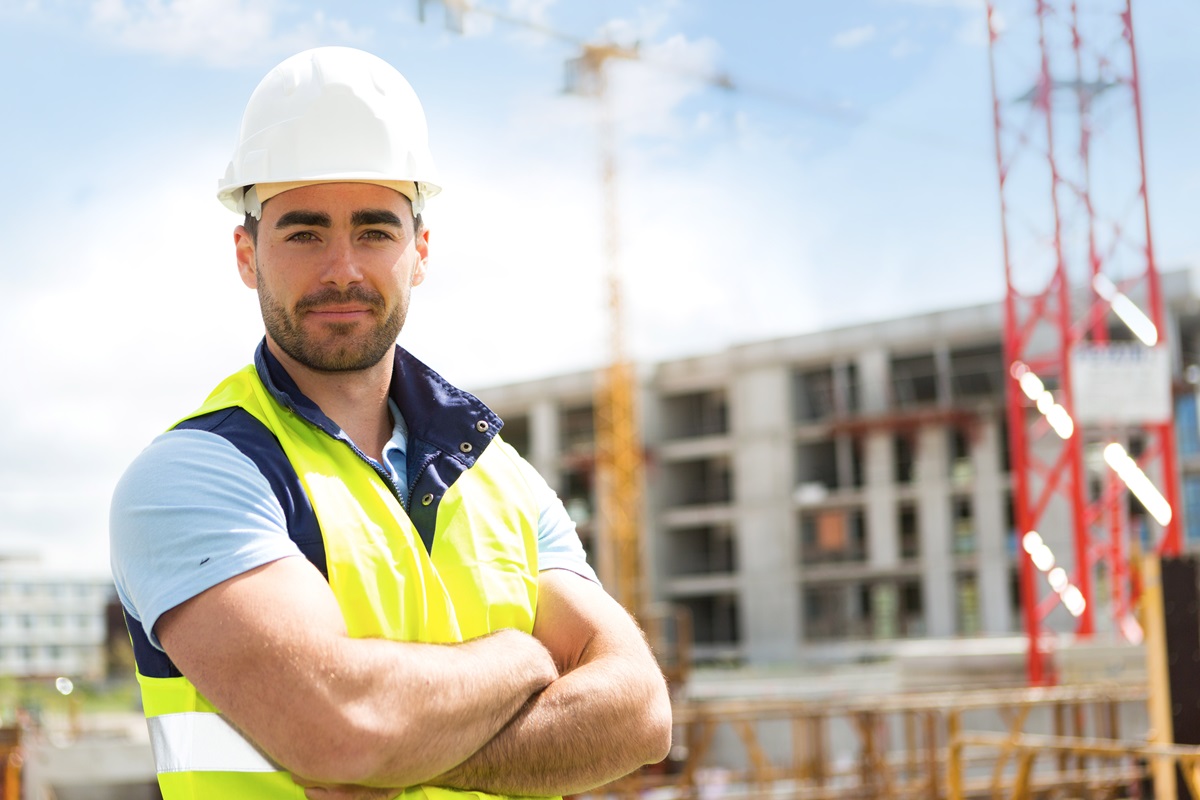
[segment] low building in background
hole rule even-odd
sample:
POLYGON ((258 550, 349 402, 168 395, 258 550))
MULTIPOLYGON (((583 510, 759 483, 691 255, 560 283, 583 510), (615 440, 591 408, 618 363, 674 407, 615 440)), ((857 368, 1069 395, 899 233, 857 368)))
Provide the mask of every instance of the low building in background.
POLYGON ((107 574, 95 575, 57 571, 34 563, 0 564, 0 676, 27 677, 65 677, 99 679, 106 675, 109 658, 106 645, 108 636, 107 608, 115 594, 111 579, 107 574))

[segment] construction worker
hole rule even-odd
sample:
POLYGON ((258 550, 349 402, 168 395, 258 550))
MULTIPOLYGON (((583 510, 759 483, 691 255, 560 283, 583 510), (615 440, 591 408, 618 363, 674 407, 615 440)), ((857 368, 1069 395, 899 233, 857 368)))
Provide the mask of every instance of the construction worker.
MULTIPOLYGON (((134 647, 159 781, 165 800, 440 797, 458 794, 552 796, 583 791, 663 758, 670 744, 670 706, 663 678, 635 622, 600 588, 566 512, 542 478, 498 435, 503 422, 478 399, 452 386, 396 344, 413 290, 426 275, 430 239, 420 212, 438 190, 421 104, 405 79, 387 63, 361 50, 330 47, 306 51, 283 61, 262 80, 248 102, 234 156, 219 184, 219 200, 244 218, 233 234, 239 276, 258 296, 267 333, 251 364, 224 380, 196 412, 153 441, 129 467, 114 493, 111 520, 112 568, 134 647)), ((464 287, 462 313, 439 324, 474 333, 479 358, 488 356, 488 333, 474 328, 471 308, 487 301, 487 287, 464 287)))

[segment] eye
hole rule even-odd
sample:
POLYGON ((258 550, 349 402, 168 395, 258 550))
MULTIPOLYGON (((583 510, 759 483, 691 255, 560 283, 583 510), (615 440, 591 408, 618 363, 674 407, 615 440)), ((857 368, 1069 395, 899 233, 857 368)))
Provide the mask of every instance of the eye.
POLYGON ((380 229, 372 229, 364 232, 363 234, 363 238, 375 241, 392 241, 396 238, 388 231, 380 229))
POLYGON ((312 242, 317 240, 317 236, 312 231, 299 231, 286 237, 286 241, 301 242, 312 242))

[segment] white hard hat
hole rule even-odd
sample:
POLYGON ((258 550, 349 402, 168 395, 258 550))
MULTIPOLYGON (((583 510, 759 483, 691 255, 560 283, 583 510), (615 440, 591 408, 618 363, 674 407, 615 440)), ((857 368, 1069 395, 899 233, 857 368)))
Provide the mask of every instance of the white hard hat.
POLYGON ((258 216, 260 201, 255 191, 245 191, 257 184, 304 184, 333 181, 363 181, 394 187, 415 184, 412 199, 414 213, 420 213, 425 199, 441 191, 429 149, 426 119, 419 100, 407 80, 387 62, 365 51, 344 47, 322 47, 302 52, 285 60, 268 73, 253 92, 243 115, 238 143, 223 178, 218 181, 218 199, 232 211, 258 216))

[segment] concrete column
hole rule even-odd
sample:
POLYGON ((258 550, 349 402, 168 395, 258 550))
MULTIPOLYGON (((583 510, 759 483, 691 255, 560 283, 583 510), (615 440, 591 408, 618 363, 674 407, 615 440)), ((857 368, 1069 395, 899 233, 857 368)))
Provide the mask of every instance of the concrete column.
MULTIPOLYGON (((867 530, 868 563, 874 567, 887 567, 895 565, 899 559, 899 541, 896 517, 894 462, 890 431, 878 429, 867 434, 862 444, 863 471, 866 505, 864 512, 867 530)), ((857 359, 861 406, 863 413, 871 415, 882 414, 888 411, 890 393, 890 374, 888 353, 882 346, 859 352, 857 359)))
POLYGON ((894 639, 900 634, 900 594, 895 583, 881 583, 873 586, 871 592, 871 617, 873 638, 880 639, 894 639))
MULTIPOLYGON (((645 470, 644 477, 642 520, 643 533, 640 550, 643 562, 643 595, 651 602, 662 600, 665 595, 666 576, 664 566, 667 557, 668 537, 659 523, 664 497, 650 485, 649 470, 645 470)), ((639 377, 636 412, 641 432, 642 446, 648 452, 653 453, 661 445, 663 438, 661 404, 649 377, 639 377)))
POLYGON ((916 439, 916 479, 917 507, 921 554, 921 584, 927 635, 935 638, 955 635, 955 615, 954 570, 950 535, 952 526, 949 497, 947 428, 939 425, 929 425, 920 429, 916 439))
POLYGON ((853 444, 852 438, 847 435, 838 435, 835 440, 837 481, 836 488, 844 490, 854 486, 853 463, 854 459, 853 444))
POLYGON ((972 499, 977 558, 977 581, 982 632, 986 634, 1005 634, 1013 631, 1012 608, 1009 575, 1015 564, 1013 555, 1008 552, 1005 505, 1006 499, 1001 468, 1001 434, 997 416, 982 418, 973 443, 972 461, 974 480, 972 499))
POLYGON ((785 366, 776 365, 748 370, 734 376, 730 397, 730 417, 733 446, 733 473, 736 543, 738 555, 743 650, 751 664, 794 663, 801 633, 798 575, 798 547, 792 498, 794 452, 789 397, 791 370, 785 366))
POLYGON ((943 407, 950 407, 953 402, 953 395, 951 377, 952 372, 949 347, 943 342, 937 344, 934 349, 934 353, 938 404, 943 407))
POLYGON ((877 347, 860 352, 857 357, 857 365, 860 391, 861 409, 865 414, 881 414, 888 410, 890 394, 890 374, 888 354, 885 349, 877 347))
POLYGON ((868 563, 875 568, 891 567, 899 563, 900 551, 892 438, 890 431, 877 430, 867 434, 863 448, 864 462, 865 512, 867 535, 868 563))
POLYGON ((842 360, 833 362, 832 369, 835 414, 846 415, 856 410, 851 401, 851 389, 849 372, 850 364, 842 360))
POLYGON ((530 452, 524 455, 555 491, 559 491, 562 486, 562 481, 558 468, 558 455, 561 451, 560 440, 559 411, 558 405, 549 398, 537 402, 530 408, 529 415, 530 439, 530 452))

